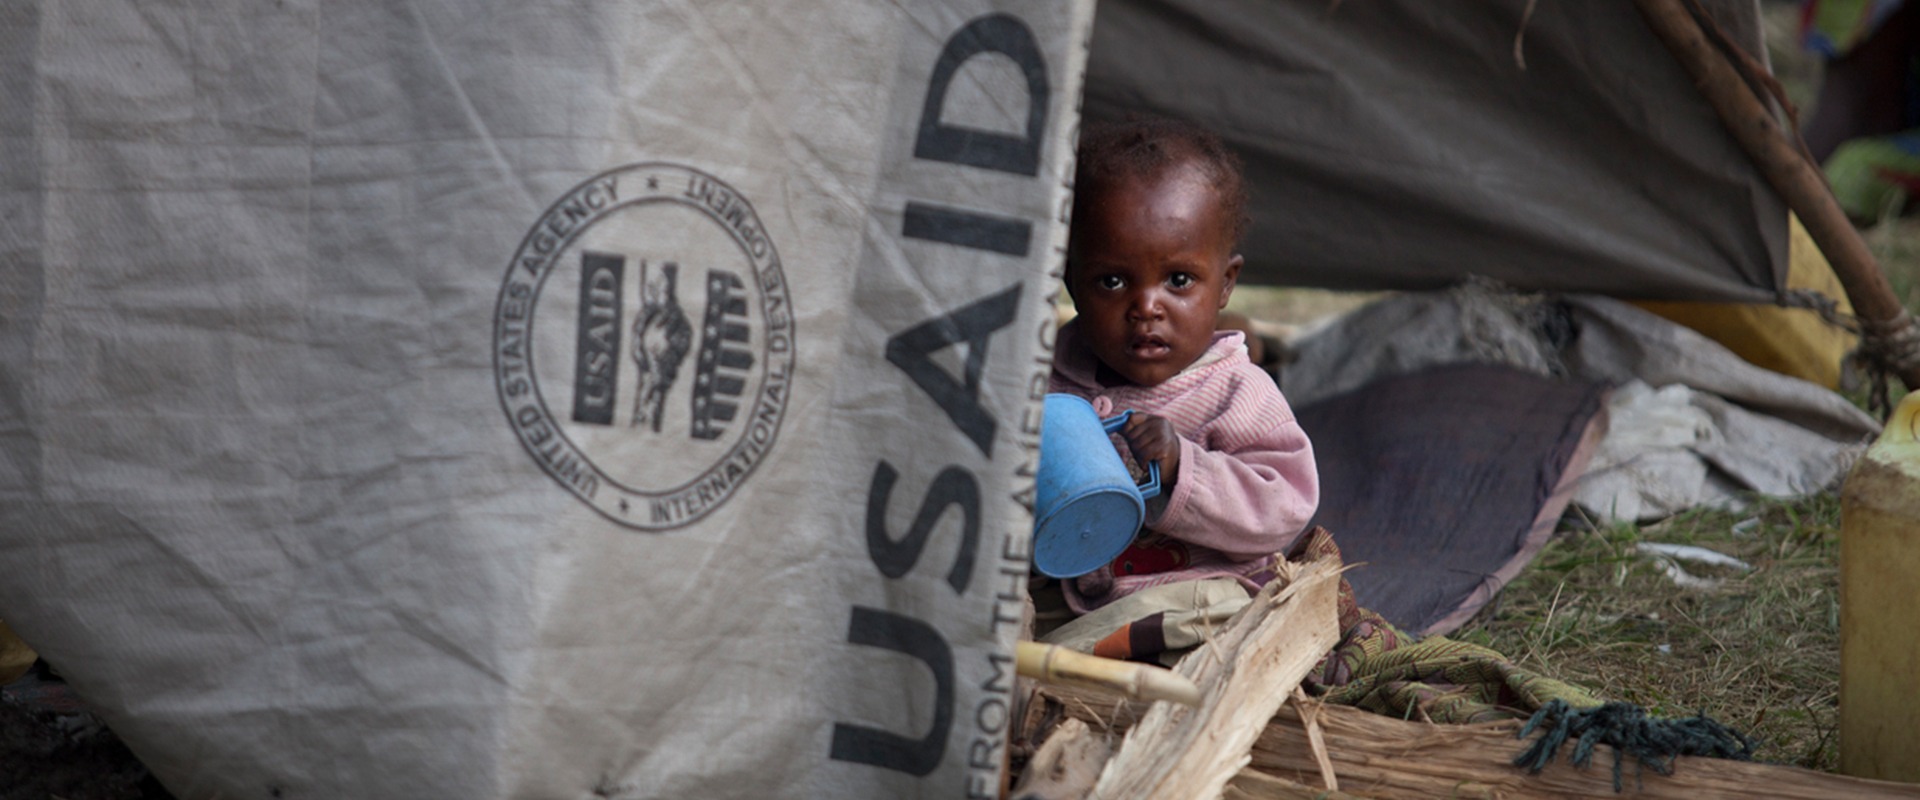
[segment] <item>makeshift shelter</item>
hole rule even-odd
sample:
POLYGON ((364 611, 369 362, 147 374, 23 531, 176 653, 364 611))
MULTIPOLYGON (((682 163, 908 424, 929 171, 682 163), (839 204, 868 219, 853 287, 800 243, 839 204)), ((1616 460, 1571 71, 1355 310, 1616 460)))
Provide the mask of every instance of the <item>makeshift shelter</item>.
MULTIPOLYGON (((1005 760, 1038 423, 1080 92, 1090 118, 1141 110, 1196 118, 1246 153, 1257 194, 1248 280, 1352 288, 1439 288, 1479 274, 1513 286, 1668 299, 1775 301, 1785 273, 1785 211, 1626 4, 1355 2, 1101 2, 1019 2, 703 4, 557 1, 356 5, 14 0, 0 8, 0 436, 0 617, 56 664, 172 790, 189 797, 976 796, 995 792, 1005 760)), ((1726 25, 1751 40, 1753 5, 1725 2, 1726 25)))
MULTIPOLYGON (((1097 11, 1086 89, 1088 121, 1152 113, 1194 119, 1221 133, 1246 160, 1253 191, 1243 282, 1349 289, 1420 291, 1475 284, 1645 301, 1767 366, 1833 386, 1851 335, 1806 306, 1848 300, 1763 173, 1633 3, 1486 2, 1461 6, 1417 2, 1160 3, 1107 0, 1097 11)), ((1753 369, 1709 342, 1658 318, 1594 298, 1574 310, 1480 295, 1449 300, 1398 299, 1298 345, 1280 381, 1329 462, 1321 521, 1343 538, 1362 597, 1411 630, 1444 631, 1462 623, 1532 556, 1575 496, 1601 519, 1652 517, 1700 504, 1735 503, 1741 491, 1796 495, 1834 484, 1876 425, 1832 393, 1753 369), (1679 426, 1653 451, 1604 440, 1609 416, 1591 394, 1639 379, 1660 388, 1678 380, 1703 393, 1668 410, 1622 416, 1679 426), (1501 380, 1472 370, 1433 380, 1469 382, 1455 391, 1402 378, 1421 369, 1458 362, 1498 364, 1528 372, 1501 380), (1763 414, 1720 430, 1712 420, 1751 409, 1763 414), (1758 424, 1782 429, 1763 443, 1745 432, 1758 424), (1609 473, 1581 481, 1596 452, 1609 473), (1765 460, 1784 466, 1744 472, 1737 465, 1765 460)), ((1726 39, 1765 60, 1757 2, 1701 2, 1726 39)))

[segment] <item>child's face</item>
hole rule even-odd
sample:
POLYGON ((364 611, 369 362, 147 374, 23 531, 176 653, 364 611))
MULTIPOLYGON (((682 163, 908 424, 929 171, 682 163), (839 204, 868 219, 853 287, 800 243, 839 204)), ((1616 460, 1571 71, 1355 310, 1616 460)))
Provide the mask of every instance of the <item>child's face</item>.
POLYGON ((1243 259, 1234 253, 1229 224, 1213 187, 1197 167, 1181 162, 1145 176, 1119 179, 1093 190, 1099 194, 1084 199, 1072 226, 1067 287, 1079 314, 1081 329, 1096 356, 1113 372, 1140 386, 1155 386, 1167 380, 1198 359, 1210 347, 1218 313, 1227 304, 1243 259))

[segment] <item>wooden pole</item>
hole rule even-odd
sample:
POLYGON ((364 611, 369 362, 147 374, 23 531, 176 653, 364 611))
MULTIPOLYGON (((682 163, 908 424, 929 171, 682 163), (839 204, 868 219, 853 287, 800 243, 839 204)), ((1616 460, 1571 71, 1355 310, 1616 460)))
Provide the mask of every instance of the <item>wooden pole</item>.
MULTIPOLYGON (((1611 752, 1603 746, 1586 769, 1567 763, 1574 743, 1566 743, 1558 757, 1536 776, 1511 763, 1528 742, 1515 738, 1520 721, 1451 725, 1399 719, 1345 706, 1328 705, 1318 710, 1326 747, 1343 792, 1367 798, 1503 798, 1517 800, 1578 797, 1613 798, 1628 796, 1661 800, 1744 800, 1757 797, 1809 800, 1836 798, 1879 798, 1912 800, 1920 797, 1920 786, 1854 777, 1787 766, 1689 756, 1676 758, 1671 776, 1637 769, 1631 759, 1622 767, 1626 795, 1613 792, 1611 752)), ((1284 786, 1313 786, 1321 770, 1298 708, 1287 704, 1266 724, 1252 747, 1248 769, 1282 779, 1284 786)), ((1041 695, 1061 704, 1067 715, 1106 730, 1122 730, 1147 713, 1147 707, 1073 687, 1042 687, 1041 695)), ((1243 781, 1242 798, 1265 782, 1243 781)), ((1263 795, 1282 798, 1298 796, 1291 789, 1263 795)))
MULTIPOLYGON (((1682 0, 1634 0, 1652 29, 1682 64, 1729 131, 1746 150, 1787 205, 1798 216, 1835 271, 1863 325, 1863 341, 1914 334, 1913 319, 1901 305, 1870 250, 1836 202, 1822 172, 1797 145, 1793 132, 1784 128, 1728 59, 1706 35, 1682 0)), ((1909 388, 1920 388, 1920 354, 1895 352, 1886 367, 1909 388)))

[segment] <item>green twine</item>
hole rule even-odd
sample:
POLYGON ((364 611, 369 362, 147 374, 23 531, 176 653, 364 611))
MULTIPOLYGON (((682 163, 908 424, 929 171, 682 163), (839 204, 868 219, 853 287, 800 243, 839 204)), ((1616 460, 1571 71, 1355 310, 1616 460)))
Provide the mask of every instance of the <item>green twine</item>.
POLYGON ((1617 702, 1576 710, 1562 700, 1554 699, 1537 711, 1515 737, 1524 739, 1538 729, 1543 734, 1511 762, 1535 775, 1549 764, 1560 747, 1570 739, 1576 739, 1569 762, 1582 769, 1590 763, 1597 745, 1608 744, 1614 746, 1613 787, 1616 793, 1623 792, 1622 767, 1625 755, 1632 755, 1640 768, 1650 768, 1662 775, 1670 775, 1677 756, 1705 756, 1751 762, 1754 743, 1743 734, 1703 715, 1681 719, 1651 718, 1639 705, 1617 702))

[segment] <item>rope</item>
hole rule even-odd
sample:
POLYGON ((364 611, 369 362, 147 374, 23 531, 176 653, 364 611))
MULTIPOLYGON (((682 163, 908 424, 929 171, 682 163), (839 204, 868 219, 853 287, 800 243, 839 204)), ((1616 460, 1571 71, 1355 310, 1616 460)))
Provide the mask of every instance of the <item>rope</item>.
POLYGON ((1824 321, 1860 336, 1859 347, 1848 357, 1868 376, 1869 386, 1868 407, 1871 412, 1884 421, 1891 409, 1889 388, 1893 376, 1908 374, 1920 369, 1920 326, 1906 310, 1892 320, 1876 321, 1838 311, 1837 301, 1813 291, 1801 289, 1788 291, 1780 296, 1780 304, 1785 307, 1814 310, 1824 321))
POLYGON ((1868 407, 1884 421, 1891 410, 1889 390, 1890 375, 1910 375, 1920 368, 1920 327, 1909 312, 1903 310, 1894 319, 1881 321, 1859 319, 1861 337, 1859 347, 1854 357, 1866 367, 1872 383, 1868 407))
POLYGON ((1560 747, 1570 739, 1576 739, 1569 761, 1577 768, 1589 766, 1597 745, 1608 744, 1614 747, 1613 786, 1616 793, 1623 792, 1622 767, 1626 755, 1633 755, 1639 768, 1650 768, 1662 775, 1672 775, 1674 760, 1680 756, 1700 756, 1752 761, 1753 742, 1743 734, 1703 715, 1681 719, 1650 718, 1642 707, 1615 701, 1591 708, 1575 710, 1563 700, 1555 699, 1541 707, 1515 737, 1524 739, 1538 729, 1543 734, 1511 762, 1536 775, 1549 764, 1560 747))
POLYGON ((1789 289, 1778 296, 1778 304, 1782 307, 1810 310, 1816 313, 1825 323, 1856 335, 1860 334, 1860 325, 1857 317, 1849 313, 1841 312, 1837 300, 1819 292, 1809 289, 1789 289))

